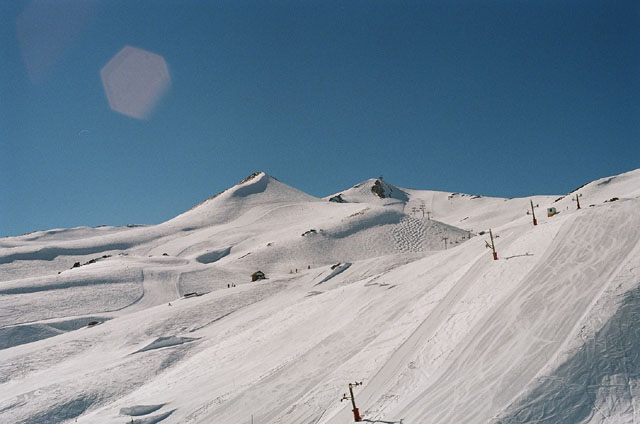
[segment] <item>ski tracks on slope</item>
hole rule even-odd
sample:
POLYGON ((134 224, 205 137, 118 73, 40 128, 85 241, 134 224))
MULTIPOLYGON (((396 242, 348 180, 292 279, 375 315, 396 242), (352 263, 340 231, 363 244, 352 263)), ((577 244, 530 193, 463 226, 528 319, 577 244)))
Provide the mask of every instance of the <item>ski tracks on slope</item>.
POLYGON ((165 268, 147 268, 142 270, 142 277, 143 295, 139 300, 126 309, 126 313, 142 310, 172 301, 180 297, 178 288, 178 284, 181 272, 174 270, 169 270, 165 268))
POLYGON ((422 422, 485 422, 498 410, 505 406, 526 387, 545 366, 556 357, 579 322, 614 277, 638 241, 638 236, 631 229, 640 227, 640 218, 629 209, 636 205, 619 205, 583 213, 570 222, 564 224, 557 236, 555 244, 518 286, 514 292, 477 324, 464 343, 465 347, 436 382, 415 396, 403 409, 401 415, 422 422))
MULTIPOLYGON (((438 305, 400 346, 396 350, 388 360, 358 394, 359 402, 364 405, 375 405, 379 399, 388 396, 389 382, 397 381, 404 369, 410 365, 411 360, 424 344, 428 342, 450 315, 453 308, 463 297, 474 281, 491 263, 487 253, 483 252, 477 256, 467 270, 453 285, 438 305)), ((341 423, 348 419, 351 413, 349 408, 344 408, 326 422, 341 423)), ((513 231, 503 236, 501 244, 504 248, 508 247, 516 238, 513 231)), ((439 285, 450 275, 448 273, 440 279, 439 285)))

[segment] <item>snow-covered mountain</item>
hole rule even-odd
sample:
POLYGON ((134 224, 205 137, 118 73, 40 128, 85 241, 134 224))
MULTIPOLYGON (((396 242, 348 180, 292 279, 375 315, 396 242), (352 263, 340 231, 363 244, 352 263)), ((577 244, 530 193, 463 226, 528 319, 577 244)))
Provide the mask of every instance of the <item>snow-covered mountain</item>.
POLYGON ((165 223, 149 226, 56 229, 0 239, 0 422, 33 423, 74 422, 97 423, 345 423, 353 421, 350 401, 340 402, 350 383, 363 381, 354 389, 355 401, 365 421, 392 423, 640 422, 640 170, 591 182, 566 195, 508 199, 397 187, 378 177, 320 200, 260 172, 165 223), (486 248, 491 227, 499 260, 486 248), (532 226, 530 202, 534 203, 538 226, 532 226), (258 270, 267 278, 251 281, 258 270))

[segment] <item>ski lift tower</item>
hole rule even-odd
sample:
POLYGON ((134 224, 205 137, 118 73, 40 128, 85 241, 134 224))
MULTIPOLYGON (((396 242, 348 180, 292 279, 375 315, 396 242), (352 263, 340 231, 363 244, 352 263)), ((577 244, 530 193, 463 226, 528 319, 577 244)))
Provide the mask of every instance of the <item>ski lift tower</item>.
POLYGON ((421 203, 419 208, 422 212, 422 217, 424 221, 424 217, 426 208, 424 203, 421 203))
POLYGON ((349 388, 350 396, 347 396, 345 392, 340 400, 341 402, 345 400, 351 400, 352 405, 353 409, 352 410, 354 417, 354 422, 360 422, 362 421, 362 417, 360 415, 359 410, 356 406, 355 400, 353 392, 353 387, 355 387, 364 384, 361 382, 357 382, 353 383, 349 383, 349 388))
POLYGON ((577 209, 581 209, 579 198, 582 197, 582 194, 577 194, 576 192, 575 198, 571 199, 575 201, 576 201, 577 205, 577 209))
POLYGON ((535 216, 535 212, 534 207, 532 200, 530 200, 531 208, 533 219, 533 225, 536 226, 537 224, 537 220, 535 216))
POLYGON ((493 256, 493 260, 498 260, 498 257, 497 253, 495 249, 494 237, 491 228, 489 231, 490 235, 491 243, 490 245, 486 240, 485 242, 486 248, 488 248, 492 249, 493 256))

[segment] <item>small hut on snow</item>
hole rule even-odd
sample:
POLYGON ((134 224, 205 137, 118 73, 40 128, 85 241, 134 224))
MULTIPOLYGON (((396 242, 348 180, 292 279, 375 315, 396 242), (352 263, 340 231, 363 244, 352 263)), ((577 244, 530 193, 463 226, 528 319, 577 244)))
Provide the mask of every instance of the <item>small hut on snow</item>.
POLYGON ((254 281, 261 280, 266 278, 265 274, 261 271, 258 270, 251 275, 252 281, 254 281))

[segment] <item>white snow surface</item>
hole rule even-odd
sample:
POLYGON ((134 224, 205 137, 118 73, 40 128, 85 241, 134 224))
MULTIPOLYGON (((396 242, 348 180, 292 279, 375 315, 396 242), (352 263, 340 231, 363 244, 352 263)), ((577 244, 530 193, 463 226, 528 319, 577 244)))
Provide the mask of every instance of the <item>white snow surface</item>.
POLYGON ((505 199, 397 187, 375 178, 324 199, 315 198, 260 172, 164 224, 146 226, 57 229, 0 239, 0 423, 10 423, 352 423, 351 401, 340 402, 350 383, 363 382, 354 389, 355 400, 365 423, 640 423, 640 169, 594 181, 566 195, 505 199), (499 259, 495 262, 486 246, 492 228, 499 259), (531 225, 530 200, 536 205, 537 226, 531 225), (252 283, 251 275, 260 269, 267 277, 252 283), (383 198, 370 190, 378 180, 383 198), (559 213, 549 218, 545 209, 554 206, 559 213), (328 201, 339 194, 341 202, 328 201))

